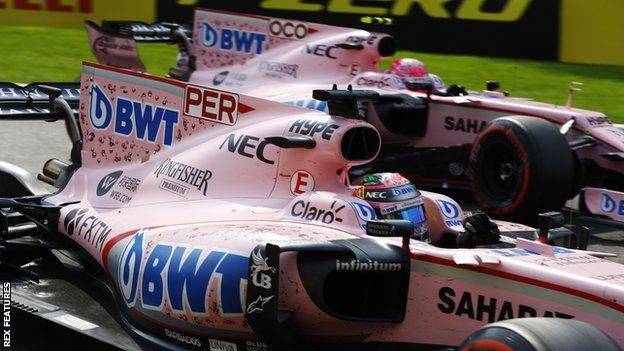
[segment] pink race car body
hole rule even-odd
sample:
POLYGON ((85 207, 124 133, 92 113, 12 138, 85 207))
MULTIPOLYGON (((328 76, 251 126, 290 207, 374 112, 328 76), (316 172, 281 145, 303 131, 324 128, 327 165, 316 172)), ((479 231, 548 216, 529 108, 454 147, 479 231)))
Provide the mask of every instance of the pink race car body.
MULTIPOLYGON (((569 190, 549 196, 558 198, 559 205, 585 187, 583 206, 592 213, 615 220, 624 219, 624 184, 621 180, 624 173, 624 131, 599 112, 535 102, 529 99, 509 97, 497 91, 467 92, 462 89, 434 89, 429 91, 409 89, 403 79, 379 70, 380 57, 392 55, 395 49, 393 39, 385 34, 299 21, 202 9, 196 9, 191 38, 182 39, 192 31, 188 29, 110 22, 107 27, 108 32, 89 22, 88 29, 93 52, 101 63, 143 71, 144 67, 137 54, 133 37, 112 35, 111 31, 133 36, 138 42, 171 41, 180 43, 179 65, 170 72, 172 76, 193 84, 227 89, 253 96, 327 112, 327 103, 311 98, 311 89, 325 89, 334 84, 374 90, 380 93, 381 100, 362 109, 367 121, 376 127, 382 137, 384 148, 374 163, 353 171, 357 175, 374 170, 393 168, 418 183, 448 187, 469 188, 475 181, 468 178, 470 147, 487 124, 496 118, 513 115, 531 116, 550 122, 559 127, 569 122, 565 137, 574 150, 578 162, 565 166, 570 168, 567 179, 551 180, 570 183, 569 190), (102 48, 102 37, 112 44, 102 48)), ((499 212, 492 206, 493 213, 507 214, 522 210, 517 207, 501 203, 499 212)), ((312 129, 295 127, 300 134, 310 133, 312 129)), ((477 202, 486 209, 491 205, 477 197, 477 202)), ((526 195, 522 193, 516 197, 521 199, 526 195)), ((540 173, 539 178, 549 177, 540 173)))
MULTIPOLYGON (((73 158, 77 164, 63 171, 61 189, 41 200, 45 206, 58 206, 58 214, 47 226, 102 272, 133 334, 164 348, 264 350, 292 340, 320 345, 402 345, 440 347, 459 345, 464 338, 484 324, 505 319, 542 316, 582 320, 594 325, 624 346, 624 266, 601 258, 602 254, 552 246, 521 238, 534 230, 519 224, 497 222, 503 236, 496 245, 471 249, 442 248, 419 241, 367 235, 366 226, 376 218, 369 204, 354 195, 348 179, 349 168, 374 160, 380 149, 380 135, 372 124, 226 91, 84 62, 80 88, 81 99, 78 114, 82 145, 73 158), (303 137, 293 126, 310 125, 313 132, 303 137)), ((454 200, 439 194, 423 192, 432 241, 459 234, 464 213, 454 200)), ((35 288, 14 286, 14 291, 30 292, 35 288)), ((36 295, 44 303, 48 295, 36 295)), ((80 320, 83 310, 73 312, 80 320)))

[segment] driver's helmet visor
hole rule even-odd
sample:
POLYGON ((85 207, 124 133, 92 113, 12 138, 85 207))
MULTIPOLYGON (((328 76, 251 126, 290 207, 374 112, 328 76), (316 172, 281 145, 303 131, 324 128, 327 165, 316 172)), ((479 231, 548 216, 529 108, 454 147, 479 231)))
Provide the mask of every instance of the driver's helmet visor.
POLYGON ((428 241, 428 228, 424 205, 422 199, 416 199, 400 205, 395 205, 387 207, 380 207, 379 212, 377 214, 380 219, 387 219, 408 220, 412 222, 414 226, 414 231, 413 238, 424 241, 428 241))

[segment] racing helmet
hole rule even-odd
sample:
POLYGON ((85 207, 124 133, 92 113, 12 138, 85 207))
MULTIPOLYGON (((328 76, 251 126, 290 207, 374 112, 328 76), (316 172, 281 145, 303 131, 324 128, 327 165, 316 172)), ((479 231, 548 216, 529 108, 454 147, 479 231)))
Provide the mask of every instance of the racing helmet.
POLYGON ((391 67, 389 73, 396 75, 403 78, 408 77, 412 77, 419 78, 427 76, 427 71, 424 64, 420 61, 416 59, 410 58, 403 58, 403 59, 392 60, 391 67))
POLYGON ((426 242, 430 242, 428 228, 423 198, 421 194, 411 182, 397 173, 377 173, 363 176, 355 180, 354 185, 358 185, 354 195, 368 202, 374 209, 379 219, 397 219, 408 220, 412 222, 414 226, 414 231, 412 238, 426 242))

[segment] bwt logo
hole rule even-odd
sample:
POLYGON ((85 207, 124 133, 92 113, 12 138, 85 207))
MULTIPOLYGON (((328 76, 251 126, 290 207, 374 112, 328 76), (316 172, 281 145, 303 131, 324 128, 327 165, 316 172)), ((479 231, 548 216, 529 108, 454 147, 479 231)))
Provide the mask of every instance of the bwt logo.
POLYGON ((448 220, 445 220, 445 224, 450 227, 462 225, 462 221, 460 217, 460 212, 459 207, 455 204, 451 202, 443 200, 435 200, 441 210, 443 214, 448 220))
POLYGON ((242 298, 248 277, 249 258, 241 255, 180 244, 179 245, 160 242, 156 244, 145 258, 144 232, 140 231, 131 240, 124 249, 119 262, 118 281, 126 304, 131 307, 136 304, 139 295, 142 308, 160 311, 167 302, 175 312, 205 316, 209 314, 207 305, 211 294, 217 294, 216 298, 221 315, 243 315, 245 306, 242 298), (217 287, 213 292, 209 288, 215 280, 217 287))
POLYGON ((168 147, 172 146, 174 137, 175 128, 179 121, 179 111, 137 101, 131 100, 118 96, 114 104, 100 87, 96 83, 92 83, 90 91, 90 105, 88 113, 90 124, 97 130, 107 130, 113 123, 115 134, 128 137, 134 134, 136 139, 155 143, 161 129, 164 128, 163 137, 163 144, 168 147))
POLYGON ((184 107, 184 115, 207 120, 228 125, 235 125, 238 115, 239 95, 222 91, 191 85, 187 85, 185 90, 184 107))
POLYGON ((249 53, 262 54, 264 50, 264 44, 267 38, 267 35, 259 32, 253 32, 227 28, 220 28, 220 32, 207 22, 203 22, 202 25, 200 37, 202 45, 207 48, 211 48, 215 47, 222 51, 233 51, 239 53, 249 53))
POLYGON ((619 203, 606 193, 603 193, 601 199, 601 210, 606 213, 611 213, 615 211, 617 208, 617 213, 620 215, 624 215, 624 200, 620 200, 619 203))

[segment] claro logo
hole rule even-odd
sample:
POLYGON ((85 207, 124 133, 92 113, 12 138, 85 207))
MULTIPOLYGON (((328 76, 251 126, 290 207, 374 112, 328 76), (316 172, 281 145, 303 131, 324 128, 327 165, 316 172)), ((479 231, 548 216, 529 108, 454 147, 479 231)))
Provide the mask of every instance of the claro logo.
POLYGON ((388 6, 380 7, 378 1, 360 1, 357 5, 353 5, 351 1, 339 0, 329 0, 322 3, 310 3, 304 0, 265 0, 260 4, 261 8, 270 9, 305 11, 323 11, 339 13, 346 13, 368 15, 381 15, 404 16, 417 14, 421 13, 429 17, 438 18, 507 22, 514 22, 522 18, 531 4, 534 0, 507 0, 501 1, 503 4, 493 9, 487 7, 488 0, 397 0, 387 1, 388 6), (449 4, 459 4, 449 10, 449 4), (368 6, 362 4, 370 2, 368 6))

